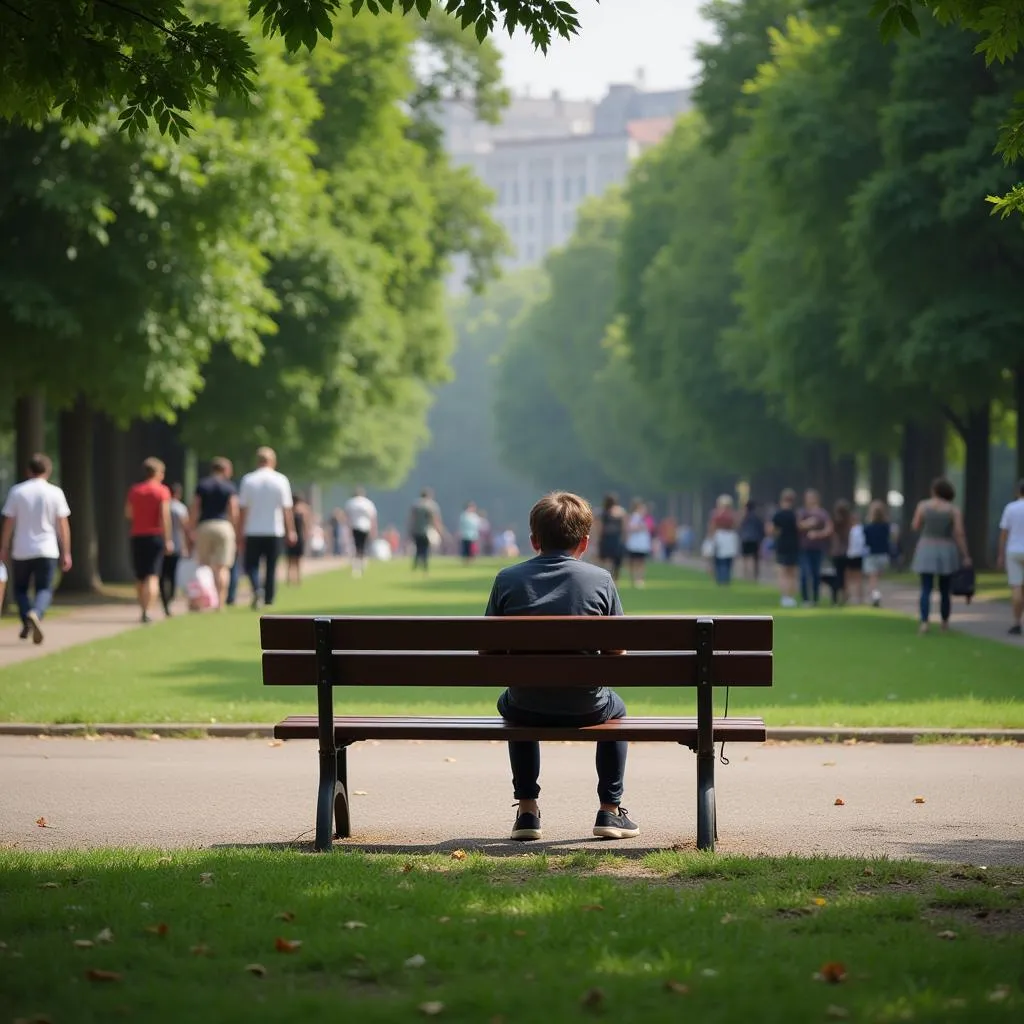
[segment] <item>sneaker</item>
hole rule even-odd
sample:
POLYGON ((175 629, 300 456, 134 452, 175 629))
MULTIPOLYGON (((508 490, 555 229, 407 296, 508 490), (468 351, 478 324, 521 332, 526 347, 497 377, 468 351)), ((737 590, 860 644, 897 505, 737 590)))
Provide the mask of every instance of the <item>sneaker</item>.
POLYGON ((877 608, 881 606, 882 600, 882 596, 880 591, 876 590, 871 593, 871 602, 873 607, 877 608))
POLYGON ((594 835, 601 838, 614 839, 632 838, 639 834, 639 826, 628 818, 628 813, 625 808, 620 807, 617 813, 608 812, 603 810, 598 812, 593 830, 594 835))
POLYGON ((24 623, 19 633, 19 639, 23 640, 27 640, 31 633, 31 626, 24 623))
POLYGON ((141 624, 146 625, 151 624, 151 619, 148 612, 142 612, 140 620, 141 624))
POLYGON ((1009 635, 1022 635, 1022 627, 1019 623, 1010 627, 1008 631, 1009 635))
POLYGON ((251 606, 252 610, 259 610, 262 605, 262 593, 259 589, 253 592, 251 599, 251 606))
POLYGON ((528 812, 524 812, 517 815, 510 839, 518 841, 527 841, 538 840, 542 838, 541 822, 539 813, 535 814, 528 812))
POLYGON ((781 599, 781 607, 789 609, 797 607, 797 602, 795 598, 788 596, 786 596, 781 599))
POLYGON ((41 644, 44 639, 44 635, 39 615, 34 611, 30 611, 27 616, 27 624, 30 629, 32 635, 33 643, 37 645, 41 644))

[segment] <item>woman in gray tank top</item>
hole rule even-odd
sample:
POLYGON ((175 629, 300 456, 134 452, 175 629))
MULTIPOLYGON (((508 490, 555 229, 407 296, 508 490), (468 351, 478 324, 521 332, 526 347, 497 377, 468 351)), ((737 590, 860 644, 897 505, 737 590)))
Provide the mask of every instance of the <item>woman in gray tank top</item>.
POLYGON ((951 611, 951 576, 962 566, 971 565, 960 510, 952 504, 956 492, 948 479, 940 478, 933 483, 931 497, 919 503, 914 515, 912 526, 919 534, 912 565, 913 571, 919 574, 921 583, 920 602, 920 633, 927 633, 931 598, 935 578, 937 577, 940 596, 941 629, 947 630, 951 611))

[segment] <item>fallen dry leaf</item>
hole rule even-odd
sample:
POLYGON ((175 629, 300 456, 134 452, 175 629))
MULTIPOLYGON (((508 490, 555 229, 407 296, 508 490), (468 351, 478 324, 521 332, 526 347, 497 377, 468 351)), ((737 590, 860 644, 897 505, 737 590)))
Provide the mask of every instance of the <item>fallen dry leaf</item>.
POLYGON ((520 929, 516 929, 511 932, 514 937, 525 937, 528 933, 524 930, 520 929))
POLYGON ((866 876, 874 876, 874 869, 870 867, 864 867, 862 874, 866 876))
POLYGON ((688 986, 675 980, 666 980, 664 983, 664 989, 669 992, 680 995, 685 995, 689 994, 690 990, 688 986))
POLYGON ((840 962, 827 962, 823 964, 815 978, 830 984, 837 984, 845 980, 847 972, 845 965, 840 962))
POLYGON ((244 966, 243 970, 261 978, 265 976, 267 972, 265 967, 261 964, 257 963, 251 963, 244 966))
POLYGON ((108 926, 99 932, 95 937, 96 941, 100 943, 112 943, 114 940, 114 935, 112 931, 108 926))
POLYGON ((827 761, 822 763, 822 767, 823 766, 829 767, 837 765, 835 761, 827 761))
POLYGON ((836 797, 834 801, 834 806, 845 806, 845 800, 841 797, 836 797))
POLYGON ((580 909, 583 911, 595 911, 599 912, 605 910, 604 906, 600 904, 585 904, 587 905, 582 905, 580 909))
POLYGON ((198 956, 204 956, 209 955, 210 951, 209 947, 204 944, 200 944, 190 947, 190 954, 198 956))
POLYGON ((444 759, 446 763, 455 763, 456 759, 453 757, 447 757, 444 759))
POLYGON ((831 1019, 845 1019, 849 1017, 849 1011, 845 1008, 831 1003, 826 1009, 825 1016, 831 1019))
POLYGON ((921 796, 917 796, 912 799, 915 804, 925 804, 925 798, 921 796))
POLYGON ((720 920, 720 924, 725 925, 732 923, 738 919, 734 915, 730 913, 726 913, 720 920))
POLYGON ((155 925, 146 926, 146 932, 152 934, 162 937, 166 936, 169 930, 169 926, 165 922, 161 922, 155 925))
POLYGON ((36 820, 37 827, 44 828, 50 827, 48 822, 45 817, 41 817, 36 820))
POLYGON ((710 978, 716 977, 719 973, 716 969, 712 968, 706 968, 701 971, 702 976, 710 978))
POLYGON ((290 923, 295 920, 295 914, 290 911, 282 911, 275 915, 275 919, 290 923))
POLYGON ((416 969, 426 965, 426 958, 421 954, 415 954, 404 961, 404 966, 408 968, 416 969))
POLYGON ((91 981, 98 982, 117 982, 122 979, 122 975, 116 972, 100 969, 90 969, 85 972, 86 978, 91 981))
POLYGON ((48 882, 41 883, 38 887, 41 889, 55 889, 60 888, 60 883, 53 881, 46 881, 48 882))
POLYGON ((354 796, 368 796, 368 792, 361 790, 356 790, 352 792, 354 796))
POLYGON ((74 946, 81 949, 92 948, 94 947, 94 943, 92 940, 84 939, 79 939, 74 941, 74 946))
POLYGON ((364 923, 359 921, 352 920, 344 923, 343 927, 349 930, 361 929, 368 926, 364 923))
POLYGON ((213 885, 213 879, 214 877, 212 872, 204 872, 199 875, 200 885, 208 887, 213 885))
POLYGON ((1000 1002, 1006 999, 1010 994, 1010 986, 1005 984, 1000 984, 987 994, 988 1001, 993 1002, 1000 1002))
POLYGON ((427 1016, 438 1016, 444 1009, 444 1003, 437 1001, 430 1001, 420 1004, 418 1008, 421 1013, 427 1016))
POLYGON ((152 741, 159 741, 161 738, 161 734, 154 732, 149 734, 147 738, 152 741))
POLYGON ((283 746, 283 741, 279 739, 272 739, 266 744, 270 747, 278 747, 283 746))
POLYGON ((302 940, 291 940, 280 937, 275 938, 275 947, 276 951, 284 953, 291 953, 297 951, 302 945, 302 940))
POLYGON ((448 916, 442 916, 438 918, 438 923, 443 924, 449 923, 452 919, 448 916))
POLYGON ((937 937, 944 940, 953 940, 957 938, 957 933, 952 930, 944 930, 937 933, 937 937))
POLYGON ((813 899, 813 904, 818 907, 823 907, 827 905, 827 899, 819 897, 813 899))
POLYGON ((169 856, 162 856, 158 858, 156 863, 159 865, 168 865, 172 863, 172 858, 169 856))
POLYGON ((467 855, 465 851, 460 849, 457 849, 452 851, 450 855, 450 859, 458 861, 462 861, 466 859, 467 855))
POLYGON ((588 990, 581 998, 580 1003, 583 1008, 593 1011, 600 1011, 604 1009, 606 999, 604 991, 601 988, 595 987, 588 990))
POLYGON ((402 867, 402 873, 409 873, 415 870, 415 866, 411 863, 405 863, 402 867))

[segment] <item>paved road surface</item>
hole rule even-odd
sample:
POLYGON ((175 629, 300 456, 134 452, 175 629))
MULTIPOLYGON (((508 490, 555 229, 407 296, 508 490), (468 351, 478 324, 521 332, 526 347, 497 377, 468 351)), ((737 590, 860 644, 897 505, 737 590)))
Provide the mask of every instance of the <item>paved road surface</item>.
MULTIPOLYGON (((1024 748, 926 745, 806 745, 727 747, 732 764, 718 768, 720 850, 750 853, 883 855, 983 864, 1024 862, 1024 748)), ((43 739, 0 736, 0 842, 31 850, 122 845, 177 847, 291 842, 311 830, 316 776, 315 743, 296 742, 273 747, 267 740, 209 740, 43 739), (36 826, 42 816, 52 827, 36 826)), ((353 797, 354 843, 386 850, 476 848, 502 855, 522 848, 504 840, 513 817, 505 751, 496 743, 390 743, 358 745, 350 754, 351 786, 367 794, 353 797)), ((626 851, 694 844, 696 770, 690 752, 662 744, 632 746, 626 804, 644 828, 640 838, 613 845, 590 839, 595 802, 591 745, 547 744, 544 749, 545 787, 542 803, 546 840, 527 846, 530 850, 580 848, 626 851)))

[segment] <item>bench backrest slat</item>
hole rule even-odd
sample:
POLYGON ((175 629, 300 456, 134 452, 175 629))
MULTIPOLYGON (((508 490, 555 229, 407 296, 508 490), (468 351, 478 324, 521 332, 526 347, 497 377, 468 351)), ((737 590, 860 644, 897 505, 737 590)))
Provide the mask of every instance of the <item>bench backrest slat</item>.
MULTIPOLYGON (((496 654, 480 655, 473 652, 334 652, 331 661, 333 683, 342 686, 492 686, 585 688, 605 685, 617 687, 652 687, 693 686, 697 684, 697 655, 693 653, 633 653, 625 657, 578 654, 496 654)), ((714 653, 712 660, 712 678, 716 685, 751 686, 772 686, 773 658, 770 652, 728 653, 714 653)), ((317 655, 303 651, 264 651, 263 656, 263 678, 266 685, 317 685, 317 655)))
MULTIPOLYGON (((697 649, 697 618, 679 616, 631 617, 372 617, 346 616, 331 619, 331 646, 334 651, 466 651, 487 650, 553 652, 603 649, 608 650, 688 652, 697 649)), ((771 652, 773 644, 773 620, 769 617, 721 617, 714 617, 714 647, 716 651, 771 652)), ((265 616, 260 620, 263 651, 313 651, 315 647, 313 617, 265 616)))

